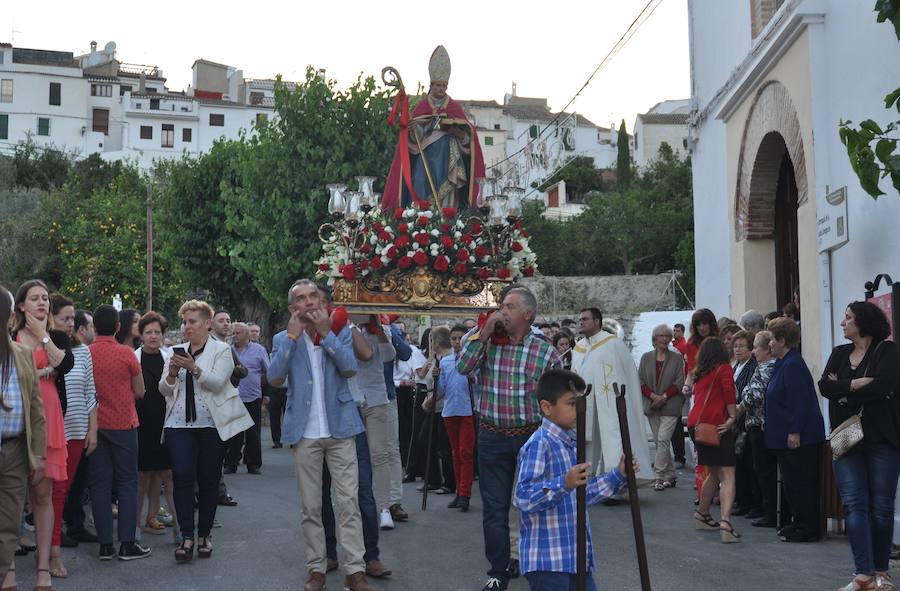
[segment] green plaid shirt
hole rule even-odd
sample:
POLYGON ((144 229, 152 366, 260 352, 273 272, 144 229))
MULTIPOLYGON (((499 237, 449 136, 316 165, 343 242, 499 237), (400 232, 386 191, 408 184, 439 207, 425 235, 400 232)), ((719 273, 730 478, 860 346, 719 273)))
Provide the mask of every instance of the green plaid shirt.
POLYGON ((560 360, 554 347, 547 342, 531 333, 520 344, 498 345, 482 342, 478 331, 467 336, 457 361, 457 370, 466 376, 477 372, 478 398, 477 405, 479 414, 484 421, 501 428, 518 427, 541 422, 542 416, 536 395, 537 383, 544 371, 560 366, 560 360))

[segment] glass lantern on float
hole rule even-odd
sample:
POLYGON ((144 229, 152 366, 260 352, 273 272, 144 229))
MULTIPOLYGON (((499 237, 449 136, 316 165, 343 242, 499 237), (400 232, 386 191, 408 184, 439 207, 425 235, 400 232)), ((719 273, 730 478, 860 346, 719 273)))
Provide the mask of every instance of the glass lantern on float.
POLYGON ((344 192, 346 189, 346 185, 340 184, 330 184, 326 186, 329 193, 328 210, 333 220, 337 221, 344 217, 347 204, 344 196, 344 192))
POLYGON ((506 211, 507 221, 511 224, 516 222, 522 216, 522 203, 526 189, 519 187, 508 187, 503 191, 507 197, 507 202, 506 211))
POLYGON ((508 201, 508 196, 501 194, 494 194, 488 202, 488 224, 495 229, 498 230, 504 226, 506 222, 508 201))
POLYGON ((489 203, 496 193, 496 179, 485 177, 479 177, 476 181, 479 188, 478 194, 475 202, 478 208, 479 213, 483 216, 487 216, 490 212, 489 207, 490 207, 489 203))
POLYGON ((346 195, 347 204, 344 216, 345 221, 351 226, 355 226, 359 224, 362 218, 363 214, 361 207, 361 202, 363 194, 359 191, 349 191, 346 195))
POLYGON ((375 177, 369 176, 357 176, 356 179, 359 184, 360 201, 359 199, 360 209, 365 213, 367 213, 373 209, 377 204, 377 194, 373 192, 373 188, 375 177))

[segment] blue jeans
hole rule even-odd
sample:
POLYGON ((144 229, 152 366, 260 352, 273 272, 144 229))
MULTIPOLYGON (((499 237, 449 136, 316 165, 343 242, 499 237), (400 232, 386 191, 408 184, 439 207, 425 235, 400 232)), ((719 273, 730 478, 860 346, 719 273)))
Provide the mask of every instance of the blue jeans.
POLYGON ((206 537, 210 535, 216 513, 225 447, 215 428, 165 428, 165 441, 170 454, 173 477, 173 494, 178 522, 183 539, 193 539, 195 531, 194 507, 195 487, 197 491, 198 509, 197 532, 200 537, 206 537))
MULTIPOLYGON (((380 555, 378 546, 379 538, 379 516, 374 496, 371 458, 366 432, 355 435, 359 478, 358 499, 362 523, 363 539, 365 548, 364 561, 378 560, 380 555)), ((323 467, 322 503, 323 520, 326 542, 326 554, 329 559, 337 560, 337 543, 335 525, 335 518, 331 495, 331 477, 326 463, 323 467)))
POLYGON ((833 464, 846 518, 847 530, 857 574, 872 575, 875 571, 884 572, 888 571, 894 524, 894 506, 897 483, 900 472, 900 450, 887 443, 868 443, 864 440, 833 464))
POLYGON ((138 441, 136 429, 120 430, 99 429, 96 450, 89 457, 92 505, 97 535, 101 544, 113 544, 113 524, 112 509, 113 491, 119 501, 118 530, 118 538, 121 543, 134 542, 136 527, 138 469, 138 441))
MULTIPOLYGON (((545 571, 528 572, 524 575, 528 582, 531 591, 576 591, 577 575, 568 573, 545 571)), ((587 591, 596 591, 596 586, 590 572, 586 579, 586 587, 587 591)))
POLYGON ((478 435, 479 486, 483 507, 483 532, 486 558, 490 564, 488 575, 506 582, 509 578, 507 570, 510 561, 509 518, 518 453, 529 437, 525 435, 512 437, 481 429, 478 435))

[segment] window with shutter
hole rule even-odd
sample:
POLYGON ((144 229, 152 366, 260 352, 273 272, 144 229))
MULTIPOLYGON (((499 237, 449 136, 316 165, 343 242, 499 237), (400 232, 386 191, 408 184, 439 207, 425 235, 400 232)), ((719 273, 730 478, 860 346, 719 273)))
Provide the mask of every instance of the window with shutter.
POLYGON ((152 139, 153 135, 153 130, 152 126, 140 126, 140 139, 152 139))
POLYGON ((92 130, 95 132, 102 132, 105 136, 109 134, 109 109, 99 109, 95 108, 92 112, 93 113, 92 120, 92 130))
POLYGON ((183 128, 182 135, 182 141, 186 143, 190 143, 192 140, 192 129, 190 128, 183 128))
POLYGON ((46 118, 38 117, 38 125, 37 134, 40 136, 50 136, 50 119, 46 118))
POLYGON ((0 102, 8 103, 13 102, 13 79, 2 79, 0 82, 0 102))
POLYGON ((224 114, 219 114, 211 113, 209 116, 209 126, 224 126, 224 114))
POLYGON ((49 85, 49 104, 53 106, 61 106, 61 83, 51 82, 49 85))
POLYGON ((8 139, 8 114, 0 114, 0 139, 8 139))
POLYGON ((161 129, 161 146, 164 148, 172 148, 174 145, 174 140, 175 128, 173 124, 162 124, 161 129))

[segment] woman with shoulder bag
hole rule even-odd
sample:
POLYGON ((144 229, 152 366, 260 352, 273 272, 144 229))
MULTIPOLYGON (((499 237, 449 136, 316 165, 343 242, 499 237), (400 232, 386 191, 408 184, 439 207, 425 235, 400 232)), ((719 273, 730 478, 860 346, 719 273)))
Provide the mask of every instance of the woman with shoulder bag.
POLYGON ((694 402, 688 417, 688 426, 691 431, 698 457, 698 463, 708 467, 710 473, 703 482, 699 506, 694 515, 694 528, 702 530, 719 530, 723 544, 740 542, 740 536, 734 529, 730 521, 735 494, 735 441, 733 427, 736 411, 736 391, 728 353, 722 341, 717 337, 707 337, 700 347, 694 372, 694 402), (717 491, 720 495, 720 519, 717 523, 708 513, 717 491))
POLYGON ((223 443, 254 424, 230 379, 235 366, 230 346, 209 336, 214 312, 207 302, 191 300, 180 307, 185 343, 173 348, 173 354, 166 361, 158 389, 167 401, 163 435, 170 454, 173 475, 175 509, 183 540, 175 551, 176 562, 190 562, 194 552, 194 493, 196 484, 198 495, 198 557, 207 558, 212 555, 211 531, 217 508, 218 484, 221 477, 224 455, 223 443))
POLYGON ((900 375, 900 360, 896 343, 886 340, 891 331, 884 313, 876 305, 866 302, 853 302, 848 306, 842 324, 844 337, 852 342, 834 348, 818 385, 822 395, 829 399, 829 415, 833 438, 843 423, 858 416, 862 427, 862 439, 846 449, 835 447, 833 466, 844 508, 848 535, 853 554, 856 576, 842 591, 877 590, 882 591, 895 589, 888 571, 894 523, 894 504, 897 482, 900 475, 900 402, 895 395, 900 375))

